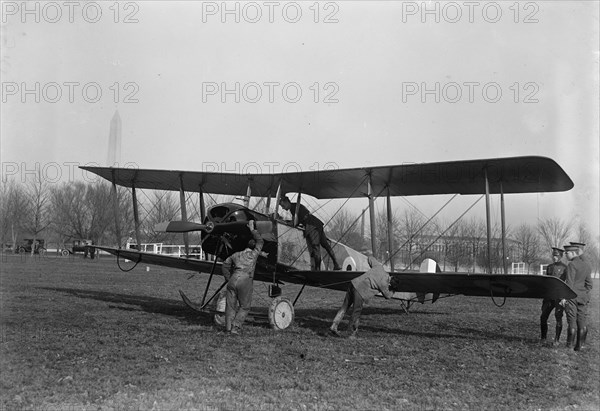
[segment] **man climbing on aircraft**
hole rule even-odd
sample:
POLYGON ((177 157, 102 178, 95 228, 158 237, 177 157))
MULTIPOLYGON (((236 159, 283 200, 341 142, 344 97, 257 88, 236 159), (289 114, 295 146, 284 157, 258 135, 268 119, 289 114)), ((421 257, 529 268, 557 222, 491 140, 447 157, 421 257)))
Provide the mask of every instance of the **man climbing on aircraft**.
MULTIPOLYGON (((556 330, 553 345, 558 346, 560 336, 562 331, 562 320, 564 312, 564 306, 560 304, 560 300, 547 299, 543 299, 540 319, 541 333, 540 343, 544 344, 547 340, 548 324, 548 319, 552 311, 555 310, 556 330)), ((553 263, 548 265, 547 268, 546 275, 553 276, 565 281, 566 277, 566 265, 561 260, 564 250, 554 247, 552 249, 552 257, 553 263)))
POLYGON ((239 334, 242 325, 251 307, 253 288, 253 278, 257 259, 261 253, 264 241, 259 233, 255 228, 253 220, 249 220, 248 226, 253 236, 249 241, 246 249, 235 253, 228 257, 224 262, 222 266, 222 271, 224 276, 227 281, 226 312, 225 317, 226 331, 235 334, 239 334), (239 308, 236 307, 239 301, 239 308))
POLYGON ((358 330, 359 320, 364 302, 369 300, 376 295, 381 292, 386 299, 390 299, 394 295, 390 288, 391 278, 380 263, 371 256, 368 256, 368 262, 371 269, 360 276, 353 279, 349 286, 343 303, 335 317, 332 325, 330 328, 331 333, 338 337, 341 336, 338 330, 339 323, 342 321, 347 310, 351 308, 349 329, 351 333, 348 338, 355 338, 358 330))
POLYGON ((319 271, 321 266, 321 246, 327 251, 334 264, 333 270, 342 270, 337 261, 332 248, 324 232, 324 225, 322 221, 310 213, 306 207, 301 204, 291 202, 287 196, 283 196, 280 201, 281 207, 292 214, 293 221, 295 220, 296 210, 298 210, 298 223, 304 225, 304 235, 311 258, 311 270, 315 271, 319 271))

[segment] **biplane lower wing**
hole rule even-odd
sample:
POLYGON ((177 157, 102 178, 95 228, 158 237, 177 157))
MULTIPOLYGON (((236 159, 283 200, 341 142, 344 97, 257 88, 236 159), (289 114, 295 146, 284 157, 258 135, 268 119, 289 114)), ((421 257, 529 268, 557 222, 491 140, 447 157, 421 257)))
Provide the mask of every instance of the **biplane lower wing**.
MULTIPOLYGON (((575 292, 561 280, 551 276, 531 275, 477 274, 455 273, 436 273, 403 272, 389 274, 393 277, 394 291, 399 292, 405 292, 443 294, 457 294, 469 296, 481 296, 525 298, 572 299, 577 296, 575 292)), ((326 272, 302 271, 286 273, 288 282, 291 276, 295 282, 323 288, 345 290, 349 281, 364 273, 359 271, 330 271, 326 272)))
MULTIPOLYGON (((198 272, 210 273, 213 266, 214 262, 192 258, 178 257, 137 251, 132 249, 130 250, 96 245, 95 248, 105 251, 118 257, 130 260, 136 264, 140 263, 156 265, 180 269, 198 272)), ((220 266, 215 272, 221 274, 220 266)))
MULTIPOLYGON (((404 272, 402 273, 389 273, 394 277, 395 291, 404 292, 450 294, 459 294, 469 296, 480 296, 524 298, 572 299, 576 297, 576 293, 561 280, 551 276, 529 275, 503 275, 444 273, 432 273, 404 272)), ((300 271, 291 270, 277 273, 276 278, 279 283, 291 283, 336 290, 346 290, 350 281, 364 273, 363 271, 300 271)), ((130 260, 135 263, 144 263, 198 272, 210 273, 215 262, 182 257, 178 257, 100 246, 95 247, 120 257, 130 260)), ((273 282, 272 274, 260 272, 258 268, 254 279, 258 281, 273 282)), ((217 263, 215 274, 221 275, 221 263, 217 263)))

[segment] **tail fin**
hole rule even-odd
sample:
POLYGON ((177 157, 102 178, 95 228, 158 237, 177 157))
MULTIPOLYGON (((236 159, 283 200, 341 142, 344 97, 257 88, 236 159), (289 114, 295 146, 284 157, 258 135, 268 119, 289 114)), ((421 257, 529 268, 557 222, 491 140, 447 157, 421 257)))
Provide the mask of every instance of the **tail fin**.
MULTIPOLYGON (((439 266, 433 259, 427 258, 421 263, 420 270, 421 273, 431 273, 442 272, 439 266)), ((429 294, 421 293, 417 293, 417 298, 419 302, 423 304, 425 301, 427 296, 431 295, 429 294)), ((435 303, 439 297, 440 293, 432 293, 431 296, 432 303, 435 303)))

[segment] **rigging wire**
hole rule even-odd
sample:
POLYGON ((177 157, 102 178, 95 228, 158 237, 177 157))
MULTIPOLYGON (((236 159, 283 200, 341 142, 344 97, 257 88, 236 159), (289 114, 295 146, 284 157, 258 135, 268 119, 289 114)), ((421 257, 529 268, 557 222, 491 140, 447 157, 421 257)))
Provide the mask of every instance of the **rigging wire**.
MULTIPOLYGON (((398 247, 394 253, 389 256, 385 263, 388 263, 396 254, 400 252, 403 247, 414 239, 427 225, 432 220, 448 205, 459 195, 456 194, 451 198, 433 215, 429 219, 413 234, 399 247, 398 247)), ((462 216, 458 218, 460 219, 462 217, 462 216)), ((406 270, 407 268, 403 269, 406 270)))
MULTIPOLYGON (((421 257, 423 256, 424 252, 428 250, 431 246, 435 244, 435 242, 449 230, 466 214, 485 196, 483 195, 482 195, 466 210, 451 224, 448 227, 448 228, 441 233, 426 247, 422 250, 420 254, 411 261, 409 267, 414 263, 421 257)), ((405 267, 403 271, 405 271, 409 268, 405 267)))

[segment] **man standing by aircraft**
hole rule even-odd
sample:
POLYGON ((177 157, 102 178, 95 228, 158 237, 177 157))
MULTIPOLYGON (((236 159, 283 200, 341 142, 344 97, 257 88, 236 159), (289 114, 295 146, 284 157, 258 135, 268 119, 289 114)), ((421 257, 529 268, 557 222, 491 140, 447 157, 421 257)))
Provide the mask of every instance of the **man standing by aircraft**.
POLYGON ((391 278, 380 263, 371 256, 368 256, 368 262, 371 269, 360 276, 353 279, 350 284, 341 307, 335 317, 330 330, 335 336, 341 336, 338 330, 339 323, 341 322, 348 309, 352 308, 351 317, 349 325, 351 332, 349 338, 355 338, 358 330, 359 320, 364 302, 369 300, 376 295, 381 292, 386 299, 390 299, 394 295, 390 288, 391 278))
POLYGON ((333 262, 334 266, 333 270, 340 270, 341 268, 337 261, 332 248, 324 232, 324 226, 323 222, 309 212, 307 208, 301 204, 297 203, 292 203, 287 196, 282 196, 280 203, 281 207, 292 214, 293 222, 297 211, 298 215, 297 222, 304 225, 304 236, 306 240, 311 259, 311 270, 315 271, 319 271, 321 266, 321 246, 327 251, 333 262))
POLYGON ((567 347, 570 348, 576 335, 576 342, 574 350, 579 351, 584 347, 587 334, 587 310, 590 299, 590 295, 592 287, 591 274, 591 268, 588 263, 579 256, 579 247, 572 245, 564 246, 569 264, 567 268, 566 282, 577 294, 576 299, 566 300, 565 308, 568 326, 567 335, 567 347))
POLYGON ((585 243, 577 242, 570 242, 570 245, 577 247, 577 256, 581 258, 581 259, 585 261, 586 260, 584 254, 584 248, 586 245, 585 243))
POLYGON ((227 281, 226 312, 225 317, 226 327, 226 331, 235 334, 239 334, 242 325, 251 307, 253 288, 253 278, 257 259, 261 252, 264 242, 261 236, 254 226, 254 221, 250 220, 247 225, 253 236, 249 241, 246 249, 235 253, 228 257, 224 262, 222 266, 222 271, 224 276, 227 281), (239 301, 239 308, 236 308, 239 301))
MULTIPOLYGON (((552 311, 555 310, 556 331, 553 345, 558 345, 559 339, 562 332, 562 320, 565 309, 560 300, 547 299, 543 299, 540 319, 541 333, 540 343, 545 343, 547 338, 548 326, 548 319, 552 311)), ((546 275, 553 276, 565 281, 566 277, 566 265, 561 260, 564 252, 561 248, 552 247, 552 257, 553 263, 548 265, 547 268, 546 275)))

